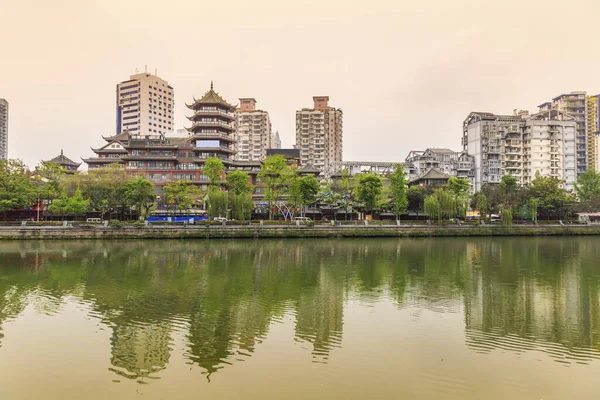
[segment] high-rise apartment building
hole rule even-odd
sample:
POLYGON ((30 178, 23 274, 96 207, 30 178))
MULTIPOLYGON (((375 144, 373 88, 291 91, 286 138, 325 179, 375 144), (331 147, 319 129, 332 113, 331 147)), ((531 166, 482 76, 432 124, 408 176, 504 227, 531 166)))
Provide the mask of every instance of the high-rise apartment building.
POLYGON ((116 130, 117 135, 127 130, 134 135, 145 136, 164 136, 165 133, 173 130, 174 105, 174 97, 173 88, 164 80, 154 75, 147 73, 139 73, 131 76, 129 80, 119 83, 116 90, 117 123, 116 130))
POLYGON ((343 132, 343 127, 342 123, 343 115, 342 110, 328 106, 329 96, 313 96, 314 108, 310 109, 306 108, 296 111, 296 146, 300 151, 301 163, 304 165, 312 165, 318 169, 323 173, 330 164, 342 161, 343 132))
POLYGON ((533 115, 524 111, 510 115, 498 115, 490 113, 472 112, 463 123, 463 146, 469 155, 474 156, 475 168, 472 190, 479 191, 483 184, 498 184, 503 175, 508 174, 513 175, 521 185, 528 185, 534 179, 537 172, 544 176, 551 176, 560 179, 568 190, 573 189, 577 177, 576 138, 578 124, 575 117, 555 109, 548 109, 533 115))
POLYGON ((586 143, 587 165, 587 169, 593 169, 597 171, 600 169, 600 166, 597 161, 598 157, 598 145, 597 140, 600 129, 600 113, 599 104, 600 95, 596 95, 592 96, 588 96, 586 100, 586 143))
POLYGON ((563 112, 572 116, 576 122, 577 127, 576 138, 576 148, 577 170, 578 175, 582 173, 587 169, 588 159, 588 131, 586 128, 586 99, 587 95, 585 91, 576 91, 566 94, 562 94, 553 98, 551 102, 546 102, 539 106, 540 112, 554 109, 563 112))
POLYGON ((0 98, 0 159, 4 160, 8 158, 8 114, 9 110, 8 103, 5 99, 0 98))
POLYGON ((241 98, 239 107, 235 113, 235 137, 237 142, 236 146, 236 159, 240 161, 263 161, 266 157, 266 150, 275 147, 275 138, 273 134, 270 119, 268 112, 256 109, 256 100, 253 98, 241 98))

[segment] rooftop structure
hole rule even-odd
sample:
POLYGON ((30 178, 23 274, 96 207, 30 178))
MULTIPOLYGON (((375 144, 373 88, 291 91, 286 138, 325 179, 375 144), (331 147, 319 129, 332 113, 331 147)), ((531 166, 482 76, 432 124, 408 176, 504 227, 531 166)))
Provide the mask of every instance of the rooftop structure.
POLYGON ((439 187, 447 184, 451 176, 431 167, 413 179, 411 179, 409 185, 419 185, 425 187, 439 187))
POLYGON ((154 75, 147 73, 139 73, 130 76, 129 80, 119 83, 116 90, 117 94, 116 108, 117 114, 117 123, 116 130, 117 134, 127 131, 143 136, 152 135, 162 135, 173 129, 174 107, 174 95, 173 88, 164 80, 154 75))
POLYGON ((62 148, 59 155, 49 160, 43 161, 42 160, 42 164, 56 164, 60 166, 65 169, 67 173, 73 174, 79 167, 82 163, 77 163, 72 160, 64 155, 62 148))
POLYGON ((300 153, 300 149, 284 149, 278 148, 280 149, 267 149, 266 152, 267 157, 274 155, 281 155, 286 158, 287 164, 293 167, 299 167, 301 164, 300 153))

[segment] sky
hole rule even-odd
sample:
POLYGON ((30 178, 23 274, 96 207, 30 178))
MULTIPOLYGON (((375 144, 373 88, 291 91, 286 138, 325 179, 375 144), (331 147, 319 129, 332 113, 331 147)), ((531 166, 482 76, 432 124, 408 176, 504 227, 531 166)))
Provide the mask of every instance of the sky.
POLYGON ((145 67, 170 83, 175 93, 175 128, 189 126, 185 104, 206 92, 213 80, 217 92, 234 105, 240 97, 255 97, 258 107, 269 112, 274 130, 279 130, 284 148, 295 144, 295 110, 312 106, 312 96, 329 95, 331 105, 344 111, 344 161, 403 161, 409 151, 437 146, 461 150, 462 122, 471 110, 511 114, 513 109, 536 110, 538 105, 565 91, 585 90, 593 94, 600 92, 600 59, 598 26, 599 0, 421 0, 417 1, 387 0, 309 0, 295 1, 269 0, 166 0, 32 0, 0 0, 0 97, 9 100, 9 158, 19 158, 32 167, 63 152, 75 161, 93 154, 90 148, 105 144, 101 137, 116 133, 115 85, 145 67))

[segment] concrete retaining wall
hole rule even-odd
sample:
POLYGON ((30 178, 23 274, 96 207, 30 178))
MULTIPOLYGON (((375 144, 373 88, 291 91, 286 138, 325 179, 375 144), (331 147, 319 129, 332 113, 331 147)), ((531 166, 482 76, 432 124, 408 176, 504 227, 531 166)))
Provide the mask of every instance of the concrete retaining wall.
POLYGON ((498 226, 414 226, 407 225, 397 226, 303 226, 254 226, 163 226, 85 227, 50 227, 46 226, 0 227, 0 240, 33 240, 62 239, 66 240, 81 239, 155 239, 178 238, 216 239, 229 238, 314 238, 337 237, 445 237, 480 236, 541 236, 582 235, 600 235, 600 225, 570 225, 514 226, 510 227, 498 226))

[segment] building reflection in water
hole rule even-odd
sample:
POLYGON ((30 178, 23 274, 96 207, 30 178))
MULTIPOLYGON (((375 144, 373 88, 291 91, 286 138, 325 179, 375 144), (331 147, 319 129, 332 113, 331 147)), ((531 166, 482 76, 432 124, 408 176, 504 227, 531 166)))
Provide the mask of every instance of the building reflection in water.
POLYGON ((395 303, 399 309, 460 313, 464 315, 467 347, 477 352, 490 352, 498 349, 519 352, 534 350, 543 351, 561 362, 585 362, 600 355, 600 271, 597 265, 600 251, 593 240, 582 238, 520 239, 406 239, 289 241, 257 241, 79 242, 44 242, 0 243, 0 347, 4 322, 16 318, 28 305, 45 314, 60 312, 61 303, 74 298, 92 308, 91 314, 111 328, 111 370, 120 376, 132 379, 156 378, 157 372, 167 368, 173 351, 175 336, 181 337, 185 344, 184 357, 202 369, 208 378, 222 368, 250 357, 268 334, 270 327, 288 317, 295 319, 295 340, 307 344, 312 362, 328 362, 331 353, 343 345, 344 309, 350 298, 367 305, 383 301, 395 303))

